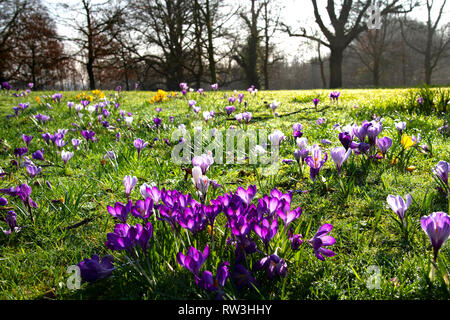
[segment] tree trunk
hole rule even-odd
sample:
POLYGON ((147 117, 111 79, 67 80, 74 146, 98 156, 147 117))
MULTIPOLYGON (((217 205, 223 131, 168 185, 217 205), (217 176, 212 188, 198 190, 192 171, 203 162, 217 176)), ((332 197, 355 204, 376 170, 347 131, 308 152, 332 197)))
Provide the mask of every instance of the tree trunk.
POLYGON ((318 59, 319 61, 320 71, 322 83, 323 88, 325 88, 327 87, 325 75, 324 69, 324 65, 323 61, 321 57, 320 48, 320 43, 318 43, 318 49, 317 47, 318 53, 318 59))
POLYGON ((89 61, 86 65, 86 67, 89 79, 89 86, 90 90, 94 90, 96 89, 95 82, 95 78, 93 68, 93 63, 89 61))
POLYGON ((343 53, 344 49, 343 48, 335 47, 331 47, 330 64, 330 89, 338 88, 342 87, 342 69, 343 53))
POLYGON ((206 14, 205 21, 207 29, 208 41, 208 46, 207 50, 208 56, 209 69, 212 83, 217 83, 216 68, 216 63, 214 57, 213 31, 211 17, 209 0, 206 0, 206 14))

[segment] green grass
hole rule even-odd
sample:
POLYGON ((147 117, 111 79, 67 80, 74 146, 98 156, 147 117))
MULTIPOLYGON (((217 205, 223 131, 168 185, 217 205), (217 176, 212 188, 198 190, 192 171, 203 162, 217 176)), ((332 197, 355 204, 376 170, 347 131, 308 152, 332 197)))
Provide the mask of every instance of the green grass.
MULTIPOLYGON (((308 193, 294 193, 291 208, 302 206, 303 214, 294 224, 294 229, 306 239, 312 237, 320 225, 330 222, 334 227, 331 233, 337 241, 331 248, 337 255, 320 262, 306 243, 287 260, 288 274, 286 278, 267 280, 263 271, 257 272, 258 291, 249 288, 239 291, 228 281, 225 289, 226 298, 277 299, 449 299, 449 289, 443 278, 443 272, 449 272, 449 244, 445 244, 439 255, 439 272, 432 282, 429 277, 432 255, 428 238, 420 226, 420 217, 436 211, 449 212, 449 200, 439 192, 431 170, 441 160, 450 161, 450 138, 437 131, 448 117, 448 113, 431 109, 423 112, 414 103, 410 89, 366 89, 362 90, 342 90, 339 103, 329 103, 328 90, 292 91, 261 91, 254 97, 245 92, 246 108, 236 103, 236 112, 250 111, 254 116, 247 129, 283 130, 287 138, 281 145, 280 159, 294 159, 295 142, 292 137, 292 124, 300 122, 309 146, 329 138, 333 145, 323 146, 329 157, 314 188, 306 165, 300 177, 297 163, 281 164, 277 176, 263 176, 247 164, 213 164, 206 174, 224 187, 215 196, 254 184, 258 187, 257 199, 276 187, 285 192, 289 190, 308 190, 308 193), (395 141, 387 159, 379 162, 368 161, 362 156, 351 156, 344 166, 342 175, 344 190, 340 185, 335 166, 330 156, 330 148, 340 146, 338 131, 333 129, 335 122, 344 125, 372 120, 374 116, 383 119, 383 130, 380 136, 389 136, 395 141), (391 164, 394 148, 401 149, 394 123, 401 120, 407 122, 406 134, 423 136, 420 144, 427 142, 432 148, 432 153, 421 153, 412 147, 409 165, 416 168, 411 172, 391 164), (402 234, 393 213, 386 204, 387 194, 402 195, 410 193, 414 201, 407 212, 409 229, 408 240, 402 234), (379 289, 369 289, 370 266, 376 266, 381 272, 379 289), (275 100, 281 102, 276 118, 266 105, 275 100), (318 96, 321 101, 316 111, 311 100, 318 96), (326 123, 320 126, 315 123, 320 116, 326 118, 326 123)), ((122 180, 125 175, 137 176, 139 180, 131 195, 132 200, 140 199, 139 186, 143 183, 155 183, 160 187, 195 193, 190 177, 185 181, 184 165, 175 165, 170 158, 171 148, 163 142, 181 122, 192 132, 195 126, 223 129, 239 123, 224 117, 224 109, 232 92, 208 92, 203 96, 193 93, 151 105, 148 100, 155 92, 121 92, 119 109, 111 108, 110 124, 114 125, 120 109, 133 113, 134 118, 131 129, 120 123, 121 141, 116 141, 117 130, 108 130, 99 125, 96 116, 87 114, 81 119, 65 105, 81 92, 64 92, 61 104, 50 102, 52 109, 47 108, 44 97, 55 92, 35 92, 19 98, 0 92, 0 168, 6 173, 0 183, 1 189, 27 182, 32 188, 32 198, 38 205, 33 223, 20 200, 6 196, 17 214, 17 220, 22 229, 19 233, 8 236, 0 232, 0 299, 215 299, 215 294, 209 294, 198 288, 189 272, 178 265, 175 258, 178 245, 184 253, 190 241, 202 250, 210 237, 205 231, 197 240, 183 234, 175 241, 169 226, 153 219, 154 235, 149 263, 158 281, 152 286, 127 263, 123 252, 111 252, 104 244, 107 232, 112 232, 115 222, 106 209, 107 205, 126 201, 122 180), (118 267, 110 278, 82 285, 80 290, 72 291, 67 288, 67 268, 94 254, 102 255, 113 253, 118 267), (40 134, 62 128, 69 129, 65 139, 69 143, 63 149, 72 151, 71 138, 83 139, 75 123, 85 130, 90 122, 98 140, 95 144, 83 142, 65 167, 55 148, 47 146, 40 134), (30 179, 25 169, 11 164, 14 148, 25 146, 21 134, 34 135, 28 155, 43 147, 45 158, 58 165, 42 166, 42 174, 30 179), (136 137, 148 141, 151 147, 143 150, 139 160, 133 142, 136 137), (12 107, 28 101, 31 106, 18 116, 7 119, 5 115, 14 113, 12 107), (202 109, 198 117, 188 109, 187 99, 195 99, 202 109), (149 129, 156 115, 162 118, 167 130, 149 129), (205 124, 200 114, 213 109, 217 113, 213 121, 205 124), (33 118, 38 113, 49 115, 53 119, 43 126, 33 118), (114 161, 104 160, 105 151, 112 151, 118 156, 114 161), (88 223, 73 229, 67 227, 89 218, 88 223), (41 104, 36 103, 35 96, 41 96, 41 104), (158 115, 155 110, 156 106, 163 109, 158 115), (169 123, 169 115, 174 117, 173 123, 169 123), (50 182, 52 190, 45 183, 50 182)), ((218 263, 227 259, 232 262, 235 250, 226 245, 222 219, 216 232, 215 248, 203 269, 215 272, 218 263)), ((285 249, 282 235, 277 235, 270 246, 273 253, 278 245, 285 249)), ((106 91, 106 98, 113 100, 115 92, 106 91)), ((0 226, 5 229, 7 224, 0 221, 0 226)), ((7 212, 0 209, 1 217, 7 212)))

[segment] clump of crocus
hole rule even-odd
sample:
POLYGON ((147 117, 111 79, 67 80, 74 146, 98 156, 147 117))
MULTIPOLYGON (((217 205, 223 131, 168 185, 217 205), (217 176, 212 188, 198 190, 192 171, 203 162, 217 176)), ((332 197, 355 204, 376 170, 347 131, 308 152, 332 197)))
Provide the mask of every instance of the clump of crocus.
POLYGON ((28 210, 30 215, 30 219, 34 222, 34 220, 31 208, 37 208, 37 204, 35 203, 31 197, 31 193, 32 191, 31 187, 26 184, 22 184, 15 187, 13 187, 5 189, 0 189, 0 193, 6 194, 11 196, 14 197, 19 197, 22 201, 22 203, 26 206, 28 210))
POLYGON ((434 212, 428 216, 421 217, 421 226, 424 231, 430 239, 433 249, 433 257, 435 263, 437 260, 439 250, 447 240, 450 235, 450 217, 444 212, 434 212))
POLYGON ((329 96, 331 101, 334 102, 338 102, 338 100, 340 96, 341 93, 339 92, 333 91, 335 92, 331 92, 329 96))
POLYGON ((103 257, 100 262, 100 257, 97 255, 92 255, 91 259, 85 259, 76 265, 79 267, 81 279, 86 282, 91 282, 109 277, 114 269, 113 263, 114 259, 112 255, 107 255, 103 257))

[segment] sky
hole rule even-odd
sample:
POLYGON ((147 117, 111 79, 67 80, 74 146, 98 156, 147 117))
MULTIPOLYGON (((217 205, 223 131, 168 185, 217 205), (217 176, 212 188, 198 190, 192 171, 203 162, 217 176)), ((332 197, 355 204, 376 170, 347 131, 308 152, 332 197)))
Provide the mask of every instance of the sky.
MULTIPOLYGON (((291 26, 293 31, 297 31, 299 27, 304 27, 308 30, 318 30, 314 17, 313 11, 313 7, 310 0, 276 0, 276 3, 282 6, 281 14, 282 20, 285 24, 291 26)), ((289 62, 297 56, 300 61, 305 61, 317 55, 315 49, 304 45, 305 40, 297 37, 290 37, 286 34, 280 33, 275 37, 274 42, 280 51, 283 52, 289 62)), ((69 35, 74 32, 64 24, 64 22, 72 20, 76 17, 68 10, 57 5, 63 1, 59 0, 42 0, 43 4, 47 6, 54 15, 61 17, 57 19, 58 31, 60 34, 69 35)), ((414 9, 409 15, 411 17, 421 21, 426 21, 426 9, 424 7, 414 9)), ((441 20, 441 24, 450 22, 450 1, 448 1, 441 20)), ((318 0, 319 11, 324 13, 327 0, 318 0)), ((432 16, 436 16, 437 11, 444 0, 433 0, 436 2, 432 16)), ((66 0, 62 2, 69 5, 79 4, 81 0, 66 0)), ((228 3, 235 4, 242 3, 242 0, 222 0, 228 3)), ((101 3, 105 0, 93 0, 94 3, 101 3)))

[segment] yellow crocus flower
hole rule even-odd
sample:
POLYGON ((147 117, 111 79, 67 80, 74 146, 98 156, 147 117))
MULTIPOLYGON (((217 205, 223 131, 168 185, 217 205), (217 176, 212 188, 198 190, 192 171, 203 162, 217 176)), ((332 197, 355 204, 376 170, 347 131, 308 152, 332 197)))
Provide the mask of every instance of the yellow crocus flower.
POLYGON ((409 136, 405 134, 402 138, 401 141, 401 143, 406 151, 408 149, 416 143, 416 141, 413 141, 412 137, 409 136))

